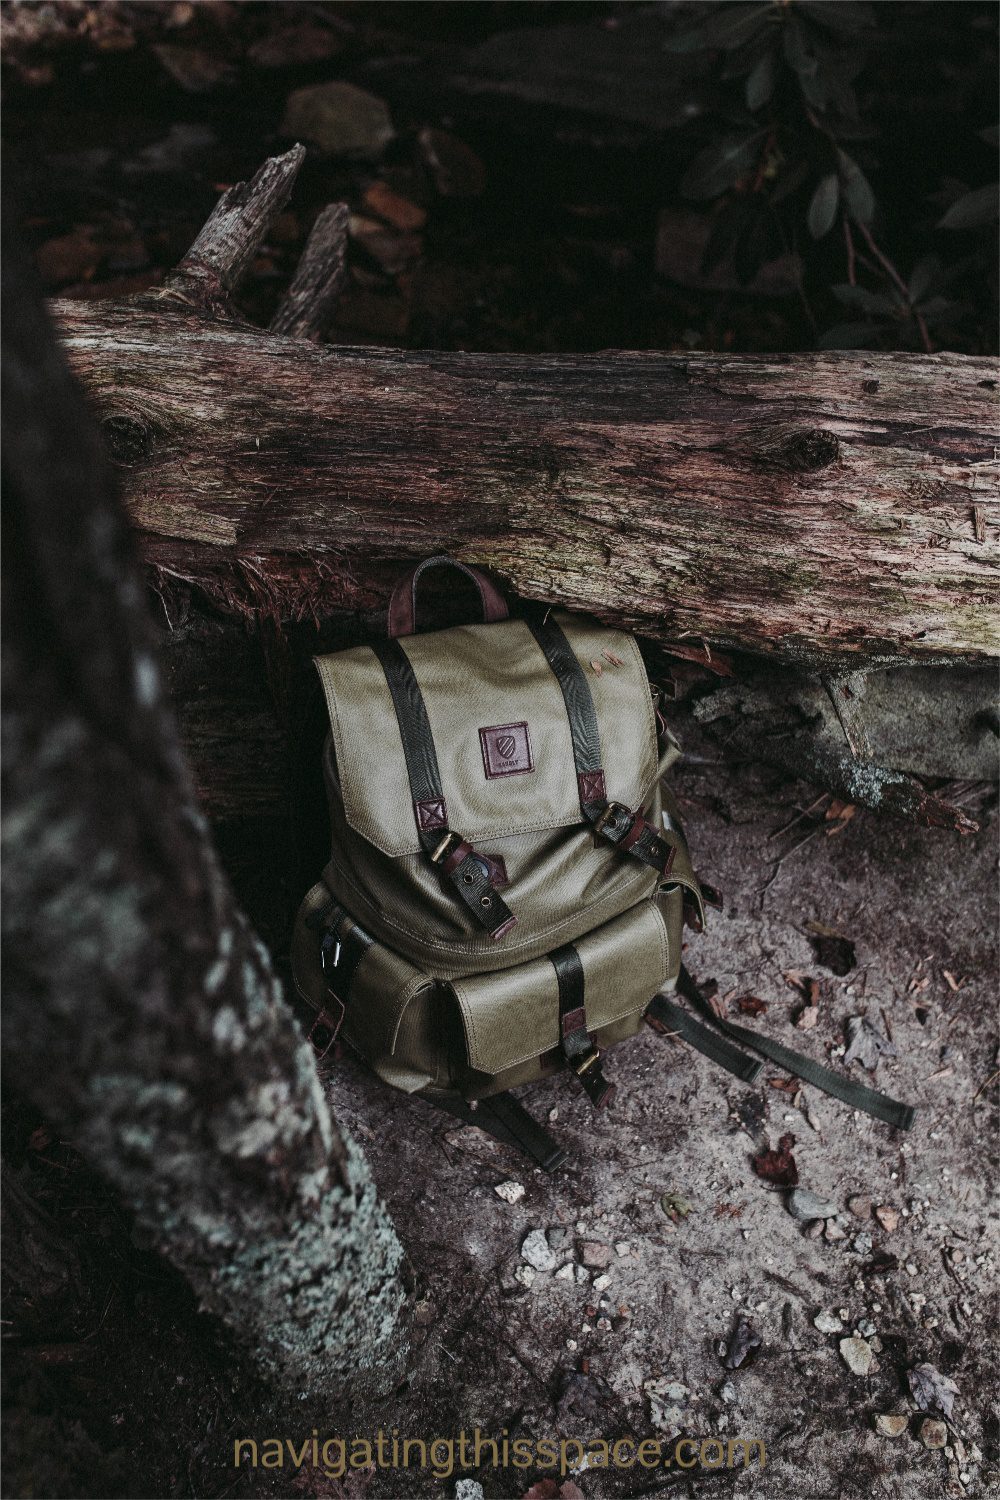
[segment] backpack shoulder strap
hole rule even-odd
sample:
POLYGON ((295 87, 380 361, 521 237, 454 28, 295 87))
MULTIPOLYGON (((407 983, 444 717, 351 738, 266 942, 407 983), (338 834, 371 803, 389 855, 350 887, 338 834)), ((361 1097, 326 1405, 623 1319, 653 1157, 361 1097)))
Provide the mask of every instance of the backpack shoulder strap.
POLYGON ((674 857, 674 846, 660 837, 655 828, 642 817, 640 812, 608 799, 597 715, 587 678, 564 632, 555 621, 547 620, 541 623, 526 622, 559 684, 565 704, 571 735, 581 811, 596 833, 632 857, 666 875, 674 857))
MULTIPOLYGON (((718 1016, 705 999, 686 967, 682 965, 677 982, 678 992, 693 1005, 706 1020, 726 1036, 747 1046, 797 1077, 854 1108, 897 1128, 910 1129, 916 1116, 913 1107, 844 1077, 771 1039, 718 1016)), ((693 1018, 688 1016, 685 1023, 676 1024, 677 1013, 684 1015, 679 1008, 667 1002, 677 1030, 683 1037, 693 1018)), ((689 1034, 688 1038, 704 1052, 708 1049, 689 1034)), ((731 1065, 720 1058, 724 1066, 731 1065)))
POLYGON ((397 639, 374 643, 372 648, 383 669, 392 698, 402 742, 418 836, 425 855, 442 872, 476 921, 497 941, 515 925, 516 919, 494 887, 490 865, 466 840, 449 828, 446 801, 441 781, 433 737, 422 693, 408 656, 397 639))

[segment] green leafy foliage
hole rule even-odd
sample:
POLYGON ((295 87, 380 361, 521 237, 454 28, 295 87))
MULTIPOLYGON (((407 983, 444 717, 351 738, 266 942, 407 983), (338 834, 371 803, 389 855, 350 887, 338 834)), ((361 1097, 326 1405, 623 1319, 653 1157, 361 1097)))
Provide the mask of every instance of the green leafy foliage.
MULTIPOLYGON (((942 292, 950 274, 940 259, 959 230, 979 248, 961 263, 951 281, 995 278, 995 248, 988 237, 1000 214, 1000 193, 995 182, 977 188, 961 168, 901 203, 899 184, 886 169, 885 155, 900 148, 888 135, 890 109, 882 106, 883 79, 891 73, 896 88, 946 99, 958 89, 955 61, 918 43, 924 13, 934 12, 926 34, 959 36, 971 74, 988 72, 990 49, 995 57, 996 18, 974 2, 953 6, 862 5, 851 0, 776 0, 770 4, 704 2, 695 7, 697 21, 672 34, 665 44, 669 51, 694 57, 712 109, 700 122, 701 144, 681 176, 680 192, 695 203, 711 206, 712 222, 702 262, 703 275, 731 262, 741 285, 752 282, 766 259, 789 254, 800 269, 800 295, 820 347, 938 347, 958 330, 970 304, 942 292), (897 267, 898 239, 913 268, 907 279, 897 267), (837 320, 838 306, 854 314, 850 321, 837 320)), ((997 142, 997 129, 969 117, 966 131, 974 154, 997 142)))

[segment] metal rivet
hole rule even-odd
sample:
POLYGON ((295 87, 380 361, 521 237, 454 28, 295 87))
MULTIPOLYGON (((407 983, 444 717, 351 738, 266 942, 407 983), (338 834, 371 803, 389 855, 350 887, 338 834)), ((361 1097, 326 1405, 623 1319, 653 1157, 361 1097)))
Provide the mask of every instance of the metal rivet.
POLYGON ((491 898, 488 896, 483 896, 481 899, 481 905, 485 908, 489 908, 491 905, 491 898))

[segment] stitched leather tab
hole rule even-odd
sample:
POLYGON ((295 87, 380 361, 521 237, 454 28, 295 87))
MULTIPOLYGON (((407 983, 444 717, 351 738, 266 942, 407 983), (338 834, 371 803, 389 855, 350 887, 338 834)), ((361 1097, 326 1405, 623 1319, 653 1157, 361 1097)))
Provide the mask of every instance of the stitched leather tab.
POLYGON ((418 827, 424 831, 447 828, 447 813, 446 802, 444 798, 415 801, 414 806, 418 827))
POLYGON ((532 772, 534 767, 527 723, 523 722, 479 728, 479 735, 485 774, 490 779, 532 772))
POLYGON ((579 799, 582 805, 598 802, 603 803, 607 801, 604 773, 602 769, 589 772, 583 772, 578 775, 579 799))

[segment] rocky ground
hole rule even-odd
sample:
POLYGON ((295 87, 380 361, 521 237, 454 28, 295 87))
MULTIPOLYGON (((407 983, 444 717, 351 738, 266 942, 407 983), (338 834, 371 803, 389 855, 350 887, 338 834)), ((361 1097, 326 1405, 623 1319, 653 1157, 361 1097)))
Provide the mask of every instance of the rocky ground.
MULTIPOLYGON (((994 918, 991 899, 992 830, 971 839, 908 829, 860 811, 844 824, 815 812, 775 839, 812 792, 713 764, 683 767, 678 777, 697 860, 729 893, 725 912, 689 944, 688 963, 717 982, 721 1003, 737 1018, 748 995, 768 1006, 753 1025, 838 1067, 849 1018, 864 1015, 896 1049, 877 1062, 877 1085, 919 1106, 915 1128, 905 1136, 809 1089, 787 1091, 773 1066, 749 1090, 697 1054, 647 1032, 608 1063, 620 1088, 613 1112, 597 1116, 569 1080, 535 1087, 525 1100, 573 1152, 570 1168, 546 1178, 485 1137, 379 1088, 348 1064, 329 1080, 338 1111, 363 1141, 413 1259, 420 1285, 418 1369, 397 1419, 401 1431, 507 1430, 542 1437, 698 1434, 762 1438, 767 1467, 692 1477, 587 1470, 573 1477, 585 1496, 649 1494, 675 1482, 770 1497, 989 1495, 996 1481, 996 1417, 991 1398, 996 1298, 994 918), (821 1198, 826 1220, 803 1221, 790 1213, 789 1192, 757 1174, 753 1159, 788 1135, 801 1186, 821 1198)), ((376 1480, 371 1494, 448 1493, 412 1477, 376 1480)), ((487 1496, 521 1494, 525 1488, 486 1469, 478 1475, 487 1496)))
POLYGON ((691 1050, 646 1031, 608 1060, 620 1092, 612 1112, 597 1114, 567 1078, 527 1090, 524 1100, 572 1152, 569 1167, 548 1177, 478 1131, 385 1088, 349 1059, 331 1067, 326 1082, 335 1111, 362 1143, 409 1254, 416 1303, 415 1362, 408 1384, 389 1403, 332 1411, 317 1392, 292 1413, 275 1411, 191 1307, 183 1286, 132 1242, 126 1225, 68 1148, 23 1121, 24 1157, 35 1191, 74 1233, 88 1269, 89 1298, 64 1315, 62 1333, 15 1331, 5 1373, 8 1495, 461 1496, 544 1497, 640 1496, 670 1489, 792 1500, 985 1496, 996 1493, 998 1433, 994 1396, 996 1305, 996 1068, 994 858, 996 816, 985 790, 966 806, 987 820, 984 833, 964 839, 840 809, 808 788, 751 767, 726 767, 692 724, 680 725, 691 759, 676 775, 698 867, 727 891, 726 907, 686 954, 729 1015, 841 1068, 848 1020, 863 1015, 894 1049, 877 1058, 876 1084, 919 1106, 915 1128, 905 1136, 766 1069, 750 1090, 691 1050), (233 1468, 235 1438, 398 1435, 448 1438, 476 1429, 511 1439, 760 1438, 767 1464, 719 1471, 715 1446, 695 1471, 582 1469, 566 1476, 472 1464, 447 1476, 413 1470, 330 1478, 319 1467, 233 1468), (753 1162, 768 1147, 794 1160, 812 1222, 790 1213, 790 1190, 760 1175, 753 1162))

